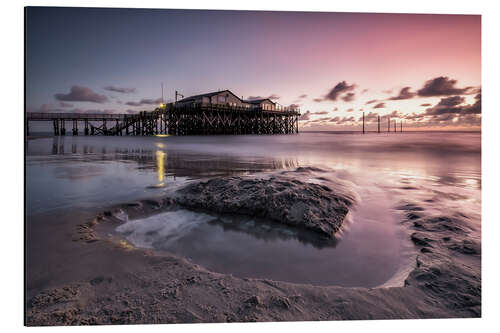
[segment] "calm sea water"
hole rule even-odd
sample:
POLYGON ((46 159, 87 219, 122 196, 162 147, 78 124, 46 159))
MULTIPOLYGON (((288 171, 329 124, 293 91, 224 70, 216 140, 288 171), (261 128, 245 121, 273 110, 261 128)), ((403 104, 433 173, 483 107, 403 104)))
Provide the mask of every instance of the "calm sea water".
POLYGON ((164 194, 189 181, 227 175, 248 175, 276 172, 310 166, 319 167, 325 171, 296 176, 306 181, 320 182, 324 179, 339 179, 348 183, 360 198, 360 204, 351 212, 341 239, 329 244, 319 244, 313 237, 289 228, 248 217, 219 216, 182 210, 160 214, 146 219, 130 221, 117 228, 116 233, 137 246, 175 253, 211 270, 243 277, 265 278, 310 284, 374 287, 385 283, 407 269, 413 260, 415 250, 408 240, 408 234, 399 223, 401 219, 395 207, 405 202, 415 202, 438 214, 462 213, 470 217, 480 231, 481 183, 481 133, 435 133, 365 134, 311 133, 283 136, 132 137, 54 137, 29 140, 27 144, 26 173, 26 204, 28 229, 31 216, 67 210, 84 210, 164 194))

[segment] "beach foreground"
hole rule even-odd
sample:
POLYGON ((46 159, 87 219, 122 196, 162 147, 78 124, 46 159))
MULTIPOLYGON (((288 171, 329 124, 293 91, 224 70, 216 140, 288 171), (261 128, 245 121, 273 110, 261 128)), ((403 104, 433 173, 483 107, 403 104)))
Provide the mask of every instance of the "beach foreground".
MULTIPOLYGON (((380 168, 362 169, 367 179, 358 179, 355 166, 350 168, 347 177, 345 167, 331 169, 323 163, 313 163, 322 166, 306 167, 306 162, 267 169, 262 167, 242 172, 238 175, 218 174, 193 176, 195 168, 190 168, 188 180, 152 195, 150 191, 127 199, 117 197, 114 201, 76 209, 70 205, 44 211, 33 208, 27 219, 27 265, 26 323, 31 326, 50 325, 272 321, 481 317, 481 263, 480 214, 477 210, 477 188, 465 182, 436 178, 430 167, 435 160, 442 162, 443 155, 427 151, 419 154, 428 158, 426 167, 433 176, 428 179, 399 175, 409 167, 404 163, 391 169, 400 173, 386 182, 372 178, 373 174, 389 175, 380 168), (401 260, 390 278, 374 287, 353 287, 286 282, 267 278, 246 277, 210 270, 190 259, 158 248, 137 243, 154 234, 150 229, 138 235, 136 222, 166 213, 187 209, 206 214, 223 215, 231 214, 254 215, 291 228, 288 236, 322 249, 328 241, 348 243, 359 223, 356 213, 371 204, 371 199, 378 198, 373 212, 383 210, 384 200, 380 193, 389 193, 391 212, 403 241, 408 241, 406 260, 401 260), (377 190, 381 191, 374 197, 369 195, 377 190), (352 211, 352 222, 346 218, 352 211)), ((456 158, 454 151, 463 148, 455 142, 446 147, 447 160, 456 158)), ((99 163, 85 163, 85 174, 95 173, 99 163)), ((343 152, 342 160, 353 162, 360 158, 343 152)), ((411 138, 412 146, 425 150, 427 146, 411 138)), ((476 161, 478 156, 473 149, 467 153, 470 160, 476 161)), ((158 169, 158 159, 152 159, 153 171, 158 169)), ((170 168, 181 162, 170 159, 170 168)), ((279 144, 280 150, 287 151, 288 146, 279 144)), ((384 244, 376 244, 382 250, 384 244)))

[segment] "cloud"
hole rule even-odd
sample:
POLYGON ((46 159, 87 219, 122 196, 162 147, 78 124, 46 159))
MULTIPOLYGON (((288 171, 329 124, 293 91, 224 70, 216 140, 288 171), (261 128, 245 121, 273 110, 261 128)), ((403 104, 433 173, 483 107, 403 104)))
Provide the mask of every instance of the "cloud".
POLYGON ((430 106, 433 104, 427 103, 422 103, 424 104, 420 104, 420 106, 425 107, 430 106))
POLYGON ((307 113, 302 114, 299 118, 300 121, 303 121, 310 120, 310 117, 311 113, 308 109, 306 112, 307 113))
POLYGON ((133 106, 152 105, 156 105, 162 103, 162 98, 157 98, 159 99, 141 99, 141 100, 137 102, 131 101, 125 103, 126 105, 133 106))
POLYGON ((325 115, 329 113, 326 111, 318 111, 320 112, 314 112, 310 114, 312 115, 325 115))
POLYGON ((343 125, 347 123, 351 123, 356 122, 356 118, 355 120, 354 116, 346 117, 341 118, 337 116, 338 117, 330 118, 329 122, 334 123, 337 125, 343 125))
POLYGON ((106 114, 119 113, 116 109, 86 109, 78 108, 68 109, 68 105, 61 109, 59 105, 49 104, 43 104, 38 108, 34 109, 29 107, 26 112, 32 112, 55 113, 93 113, 106 114))
POLYGON ((353 90, 356 86, 355 84, 351 84, 351 85, 347 84, 346 81, 341 81, 334 87, 324 96, 323 100, 326 100, 337 101, 340 96, 341 95, 348 92, 353 90))
POLYGON ((316 102, 322 102, 323 100, 323 98, 314 98, 313 101, 316 102))
POLYGON ((272 94, 272 95, 266 97, 264 96, 248 96, 247 100, 256 100, 265 99, 276 100, 280 99, 280 96, 276 94, 272 94))
POLYGON ((350 92, 341 97, 341 99, 346 102, 350 102, 354 100, 355 98, 355 93, 350 92))
POLYGON ((78 101, 83 102, 104 103, 109 99, 105 95, 101 95, 96 93, 91 89, 87 87, 79 86, 75 85, 71 87, 70 93, 66 94, 59 93, 54 95, 55 98, 60 101, 78 101))
POLYGON ((365 105, 368 105, 379 101, 375 99, 372 100, 370 100, 365 103, 365 105))
POLYGON ((303 94, 299 96, 298 95, 298 99, 303 99, 308 97, 308 95, 307 94, 303 94))
POLYGON ((418 94, 415 92, 410 92, 411 87, 406 87, 402 88, 397 96, 390 97, 388 100, 401 100, 410 99, 416 96, 418 94))
POLYGON ((335 112, 339 110, 338 107, 335 107, 333 110, 333 112, 335 112))
POLYGON ((354 110, 354 108, 350 108, 345 111, 347 112, 353 112, 354 110))
POLYGON ((438 106, 456 106, 461 104, 465 102, 465 98, 461 96, 452 96, 454 97, 442 98, 438 104, 438 106))
POLYGON ((369 91, 369 89, 366 89, 366 88, 362 90, 361 93, 362 94, 363 94, 369 91))
POLYGON ((315 123, 329 121, 330 119, 330 117, 324 117, 322 118, 321 118, 309 121, 312 123, 315 123))
POLYGON ((468 114, 481 114, 482 104, 482 97, 480 93, 474 97, 475 101, 473 104, 462 104, 465 102, 465 98, 461 96, 455 96, 446 98, 442 98, 436 105, 430 108, 426 109, 425 115, 430 116, 437 116, 447 114, 463 115, 468 114))
POLYGON ((64 108, 68 107, 72 107, 75 105, 68 103, 66 103, 61 101, 61 102, 58 103, 59 106, 64 108))
POLYGON ((112 91, 115 92, 127 94, 130 93, 135 93, 136 91, 136 89, 134 88, 130 88, 118 87, 110 85, 105 87, 104 86, 104 90, 112 91))
POLYGON ((470 94, 476 92, 477 92, 477 88, 471 87, 457 88, 456 86, 457 80, 451 79, 448 77, 441 76, 427 81, 421 89, 417 91, 418 96, 425 97, 441 96, 458 95, 470 94))
POLYGON ((386 94, 392 94, 392 89, 388 89, 390 90, 383 90, 382 92, 386 94))
POLYGON ((373 108, 373 109, 384 108, 386 107, 386 104, 383 102, 376 104, 373 108))

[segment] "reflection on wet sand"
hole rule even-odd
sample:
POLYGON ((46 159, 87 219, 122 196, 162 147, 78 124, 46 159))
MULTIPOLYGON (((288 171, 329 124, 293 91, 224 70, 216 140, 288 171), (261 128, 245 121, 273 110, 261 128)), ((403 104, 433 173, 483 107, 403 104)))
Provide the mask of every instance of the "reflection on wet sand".
POLYGON ((298 159, 263 157, 236 158, 231 155, 222 155, 207 153, 193 153, 175 149, 169 150, 168 146, 160 143, 156 145, 157 149, 135 148, 128 148, 118 147, 111 149, 107 146, 96 147, 86 144, 72 143, 70 151, 65 150, 64 138, 54 137, 52 147, 52 155, 67 155, 70 159, 71 155, 82 162, 109 161, 132 161, 138 164, 137 168, 141 170, 151 170, 157 174, 158 182, 155 186, 163 184, 165 177, 181 177, 200 178, 216 176, 236 175, 254 172, 261 172, 279 169, 288 169, 298 167, 298 159), (94 151, 99 151, 98 155, 94 151))

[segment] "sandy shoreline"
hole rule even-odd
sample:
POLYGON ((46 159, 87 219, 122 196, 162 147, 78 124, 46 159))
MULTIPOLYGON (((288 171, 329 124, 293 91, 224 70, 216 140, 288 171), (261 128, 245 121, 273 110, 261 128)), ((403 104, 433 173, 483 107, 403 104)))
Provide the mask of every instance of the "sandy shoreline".
MULTIPOLYGON (((211 272, 177 256, 135 248, 122 239, 105 236, 109 230, 124 222, 119 219, 121 213, 126 213, 131 220, 171 209, 177 205, 173 197, 162 197, 114 206, 100 213, 90 211, 76 217, 70 214, 57 217, 61 224, 53 225, 66 243, 57 245, 61 262, 68 263, 68 267, 62 268, 55 264, 54 271, 64 271, 60 279, 43 284, 43 268, 33 268, 33 272, 28 271, 28 283, 26 323, 31 326, 41 325, 113 324, 267 321, 330 320, 481 317, 480 242, 473 237, 466 216, 438 216, 413 203, 406 202, 397 207, 406 217, 401 221, 408 231, 408 236, 419 251, 411 271, 404 281, 404 286, 373 288, 324 287, 258 279, 242 278, 211 272), (37 282, 47 287, 36 288, 37 282), (75 223, 66 223, 70 219, 75 223)), ((34 261, 36 249, 28 249, 28 262, 34 261)))

